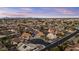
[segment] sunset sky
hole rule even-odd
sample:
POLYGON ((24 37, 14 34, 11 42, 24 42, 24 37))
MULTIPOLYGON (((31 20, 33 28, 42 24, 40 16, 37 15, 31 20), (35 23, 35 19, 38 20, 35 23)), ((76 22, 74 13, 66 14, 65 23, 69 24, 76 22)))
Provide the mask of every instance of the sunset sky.
POLYGON ((0 7, 0 17, 44 17, 57 16, 79 16, 79 7, 47 7, 49 8, 45 7, 0 7))

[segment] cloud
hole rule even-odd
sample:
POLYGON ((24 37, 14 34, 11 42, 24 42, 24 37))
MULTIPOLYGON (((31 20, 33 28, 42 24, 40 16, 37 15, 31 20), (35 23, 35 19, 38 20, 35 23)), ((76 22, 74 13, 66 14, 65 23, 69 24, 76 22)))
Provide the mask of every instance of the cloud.
POLYGON ((5 16, 9 17, 8 16, 14 17, 12 16, 17 17, 21 17, 34 16, 44 16, 48 14, 40 13, 36 13, 32 12, 32 8, 19 8, 19 10, 12 11, 14 10, 7 8, 7 11, 6 8, 2 8, 4 9, 0 9, 0 16, 2 16, 7 17, 5 16))
POLYGON ((33 13, 32 12, 32 8, 29 8, 25 7, 27 8, 23 7, 25 8, 20 8, 20 13, 23 12, 33 13))
POLYGON ((17 17, 22 17, 35 16, 45 16, 47 14, 35 13, 24 13, 20 12, 22 13, 10 12, 8 13, 6 12, 2 13, 0 13, 0 16, 10 16, 14 17, 12 16, 17 17))
POLYGON ((26 13, 23 13, 15 12, 19 10, 13 11, 9 8, 0 8, 0 18, 2 16, 6 17, 7 16, 26 16, 26 13))
POLYGON ((29 8, 23 7, 25 8, 19 8, 24 11, 24 10, 27 11, 31 11, 32 9, 33 8, 29 8))
POLYGON ((1 15, 6 16, 27 16, 27 14, 23 13, 1 13, 1 15))
POLYGON ((61 7, 62 8, 54 8, 56 11, 61 13, 62 14, 75 14, 75 12, 71 10, 69 10, 65 8, 61 7))

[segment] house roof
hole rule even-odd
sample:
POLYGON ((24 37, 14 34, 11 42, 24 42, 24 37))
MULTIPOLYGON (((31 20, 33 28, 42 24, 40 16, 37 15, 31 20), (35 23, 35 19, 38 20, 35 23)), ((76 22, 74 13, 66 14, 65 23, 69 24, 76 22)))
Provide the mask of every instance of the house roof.
POLYGON ((21 36, 22 37, 27 37, 32 35, 29 33, 23 32, 21 36))
POLYGON ((67 51, 72 51, 70 50, 75 51, 79 51, 79 44, 78 43, 74 45, 72 45, 70 46, 65 49, 67 51))
POLYGON ((12 41, 14 41, 18 43, 19 41, 20 43, 20 38, 13 38, 12 41))
POLYGON ((44 33, 40 31, 36 34, 39 36, 43 36, 44 34, 44 33))

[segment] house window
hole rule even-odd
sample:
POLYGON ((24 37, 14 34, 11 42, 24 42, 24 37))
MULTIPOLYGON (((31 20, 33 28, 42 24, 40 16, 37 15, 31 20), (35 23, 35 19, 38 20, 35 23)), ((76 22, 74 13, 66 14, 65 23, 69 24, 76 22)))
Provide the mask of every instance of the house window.
POLYGON ((27 46, 23 46, 24 50, 27 46))

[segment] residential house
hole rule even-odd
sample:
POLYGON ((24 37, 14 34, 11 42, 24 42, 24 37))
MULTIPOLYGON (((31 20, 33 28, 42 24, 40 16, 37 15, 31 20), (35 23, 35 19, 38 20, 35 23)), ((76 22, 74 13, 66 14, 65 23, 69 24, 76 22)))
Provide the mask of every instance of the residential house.
POLYGON ((36 36, 35 34, 34 38, 44 38, 45 36, 45 34, 43 32, 39 31, 37 31, 36 36))
POLYGON ((20 40, 22 39, 18 38, 12 38, 11 43, 12 45, 16 45, 21 42, 20 40))
POLYGON ((21 42, 21 43, 18 44, 17 49, 20 51, 31 51, 37 48, 37 45, 36 44, 28 43, 30 44, 25 44, 21 42))
POLYGON ((31 34, 29 33, 23 32, 20 38, 23 39, 20 41, 29 40, 31 36, 31 34))
POLYGON ((57 36, 56 35, 52 33, 48 33, 46 37, 47 37, 47 38, 52 40, 57 38, 57 36))

